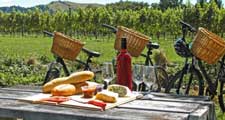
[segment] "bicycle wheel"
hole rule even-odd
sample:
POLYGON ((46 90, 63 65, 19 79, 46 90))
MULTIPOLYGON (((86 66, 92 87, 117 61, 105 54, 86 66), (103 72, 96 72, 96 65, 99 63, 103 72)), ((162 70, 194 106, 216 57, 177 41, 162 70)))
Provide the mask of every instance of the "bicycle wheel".
POLYGON ((165 87, 165 93, 170 93, 172 88, 175 88, 175 84, 177 81, 181 76, 183 71, 181 70, 175 73, 175 74, 168 77, 168 81, 165 87))
POLYGON ((202 65, 200 65, 200 67, 205 79, 206 79, 207 86, 205 90, 205 95, 209 96, 211 100, 212 99, 217 95, 217 94, 216 90, 217 91, 218 82, 220 78, 219 77, 215 77, 215 76, 219 76, 220 72, 218 75, 219 65, 220 64, 209 65, 205 64, 204 67, 204 69, 202 65))
POLYGON ((156 91, 160 92, 161 91, 165 92, 166 87, 169 83, 168 78, 168 74, 164 68, 159 66, 157 66, 155 67, 156 81, 158 86, 155 87, 156 91))
POLYGON ((60 74, 61 66, 59 66, 59 63, 55 62, 53 62, 50 64, 45 77, 44 80, 43 85, 48 82, 56 78, 60 77, 60 74))
POLYGON ((219 102, 220 107, 223 112, 225 112, 225 85, 224 87, 225 83, 224 85, 225 81, 224 83, 225 79, 223 82, 221 79, 220 83, 219 88, 220 86, 219 90, 220 88, 220 92, 218 96, 219 102))

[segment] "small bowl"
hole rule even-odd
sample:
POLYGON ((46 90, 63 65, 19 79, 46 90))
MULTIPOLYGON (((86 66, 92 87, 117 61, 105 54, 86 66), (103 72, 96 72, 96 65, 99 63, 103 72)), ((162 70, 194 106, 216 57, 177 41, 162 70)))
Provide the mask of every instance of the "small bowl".
POLYGON ((82 86, 81 88, 83 93, 83 97, 86 98, 91 98, 95 95, 96 89, 96 85, 91 85, 87 86, 82 86))
POLYGON ((103 84, 98 84, 97 86, 96 84, 96 87, 95 96, 97 93, 102 91, 104 86, 103 84))

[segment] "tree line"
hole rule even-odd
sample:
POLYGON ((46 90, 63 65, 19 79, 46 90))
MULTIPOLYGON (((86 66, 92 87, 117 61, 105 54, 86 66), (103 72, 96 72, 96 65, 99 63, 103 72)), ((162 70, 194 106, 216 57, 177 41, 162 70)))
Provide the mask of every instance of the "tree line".
POLYGON ((222 35, 225 31, 225 9, 220 7, 214 2, 192 5, 191 6, 190 2, 184 5, 186 6, 180 6, 173 8, 161 9, 143 4, 144 7, 135 9, 115 9, 109 6, 93 8, 80 8, 75 10, 65 11, 58 11, 54 13, 47 11, 42 11, 37 9, 23 13, 24 12, 14 11, 9 13, 5 13, 0 10, 0 32, 3 34, 19 34, 23 36, 27 34, 40 34, 43 30, 52 31, 57 31, 62 32, 66 34, 81 35, 87 35, 91 34, 97 37, 100 35, 109 33, 109 30, 101 26, 103 23, 115 26, 121 25, 130 28, 134 29, 143 33, 150 36, 153 35, 164 35, 169 34, 175 36, 179 35, 181 32, 180 27, 179 20, 183 20, 189 23, 195 27, 201 26, 206 28, 218 34, 222 35))

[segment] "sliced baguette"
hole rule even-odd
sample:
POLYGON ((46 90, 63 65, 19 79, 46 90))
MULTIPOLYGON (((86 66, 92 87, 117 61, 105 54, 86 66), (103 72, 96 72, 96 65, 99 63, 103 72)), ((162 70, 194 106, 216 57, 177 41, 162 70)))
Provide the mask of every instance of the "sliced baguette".
POLYGON ((63 77, 54 79, 51 81, 47 83, 42 87, 42 91, 45 93, 47 93, 51 92, 52 89, 57 86, 63 84, 69 84, 73 83, 73 84, 77 83, 84 82, 93 78, 94 77, 94 73, 90 71, 80 71, 82 72, 77 72, 73 73, 69 76, 67 77, 63 77))

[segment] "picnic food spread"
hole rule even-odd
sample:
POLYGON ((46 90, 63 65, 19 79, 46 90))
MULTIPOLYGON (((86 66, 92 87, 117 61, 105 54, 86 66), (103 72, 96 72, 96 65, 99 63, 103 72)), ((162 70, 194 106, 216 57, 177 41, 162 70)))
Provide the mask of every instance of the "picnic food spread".
POLYGON ((95 82, 86 81, 94 77, 94 73, 90 71, 80 71, 82 72, 78 72, 74 73, 67 77, 57 78, 47 83, 43 86, 42 93, 30 96, 22 99, 23 100, 34 103, 39 104, 46 104, 63 106, 68 107, 74 107, 93 110, 103 110, 112 108, 125 103, 136 99, 137 95, 135 94, 128 94, 132 92, 127 87, 120 85, 114 84, 109 86, 109 88, 103 90, 103 86, 102 85, 95 82))

